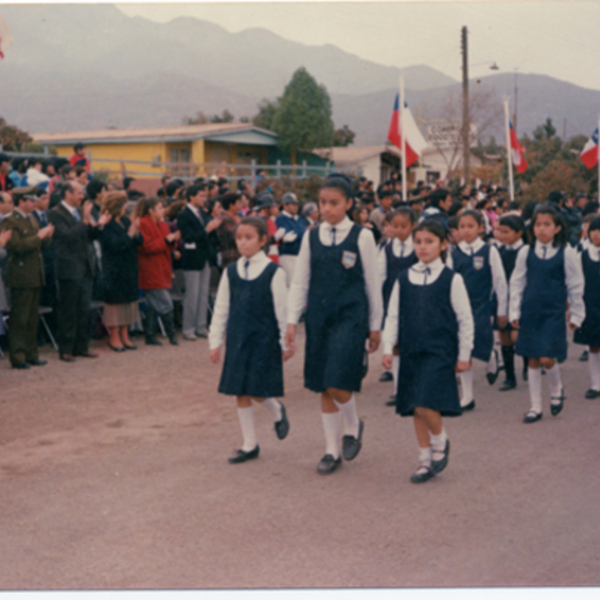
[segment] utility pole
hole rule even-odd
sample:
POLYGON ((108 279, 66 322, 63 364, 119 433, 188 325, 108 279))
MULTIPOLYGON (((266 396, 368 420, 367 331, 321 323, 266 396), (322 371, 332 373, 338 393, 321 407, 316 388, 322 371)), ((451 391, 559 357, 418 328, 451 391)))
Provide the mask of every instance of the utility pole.
POLYGON ((517 78, 518 74, 517 72, 517 68, 515 68, 514 83, 514 111, 513 126, 516 132, 517 128, 517 117, 518 97, 518 85, 517 78))
POLYGON ((470 180, 470 152, 469 135, 470 131, 469 106, 468 68, 467 26, 463 26, 461 32, 462 65, 463 85, 463 118, 462 131, 463 153, 463 168, 465 185, 469 186, 470 180))

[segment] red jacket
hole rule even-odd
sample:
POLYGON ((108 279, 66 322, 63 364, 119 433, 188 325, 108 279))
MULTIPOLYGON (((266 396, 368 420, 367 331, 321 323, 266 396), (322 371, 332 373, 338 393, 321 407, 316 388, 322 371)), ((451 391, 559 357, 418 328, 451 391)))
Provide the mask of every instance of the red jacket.
POLYGON ((143 237, 143 244, 138 246, 139 282, 139 287, 144 290, 172 288, 172 260, 171 255, 173 244, 168 243, 165 239, 170 233, 168 225, 162 220, 155 223, 148 214, 140 220, 139 230, 143 237))

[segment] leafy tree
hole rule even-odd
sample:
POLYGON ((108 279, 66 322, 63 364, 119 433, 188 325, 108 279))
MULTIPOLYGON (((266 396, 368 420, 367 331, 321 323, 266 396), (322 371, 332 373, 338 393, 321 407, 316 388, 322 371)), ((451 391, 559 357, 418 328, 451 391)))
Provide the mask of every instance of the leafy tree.
POLYGON ((195 117, 186 117, 182 120, 184 125, 200 125, 209 123, 209 119, 202 111, 198 111, 195 117))
POLYGON ((253 124, 264 129, 272 130, 274 118, 279 106, 279 100, 271 101, 267 99, 263 99, 258 106, 259 111, 252 119, 253 124))
POLYGON ((278 135, 278 146, 282 150, 291 152, 294 160, 297 151, 310 151, 319 147, 330 147, 333 143, 334 127, 332 117, 331 101, 326 89, 323 85, 319 85, 304 67, 300 67, 293 75, 285 90, 273 119, 272 128, 278 135))
POLYGON ((224 109, 221 115, 215 115, 210 118, 210 123, 232 123, 235 117, 227 110, 229 109, 224 109))
POLYGON ((0 144, 5 151, 14 152, 22 151, 25 145, 33 141, 27 132, 20 130, 18 127, 8 124, 4 118, 0 117, 0 144))
POLYGON ((354 142, 355 134, 346 124, 343 127, 334 131, 333 136, 333 146, 340 147, 345 147, 350 145, 354 142))

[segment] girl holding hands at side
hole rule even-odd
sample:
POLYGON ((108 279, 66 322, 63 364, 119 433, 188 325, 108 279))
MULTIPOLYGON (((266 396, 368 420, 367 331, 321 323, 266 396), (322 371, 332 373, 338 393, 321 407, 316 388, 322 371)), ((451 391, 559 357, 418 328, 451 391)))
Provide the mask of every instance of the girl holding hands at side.
POLYGON ((520 250, 510 282, 510 303, 509 314, 512 325, 519 330, 515 351, 519 355, 528 357, 528 381, 532 408, 524 416, 523 423, 532 423, 542 419, 542 388, 541 365, 545 368, 549 380, 551 400, 550 407, 551 413, 554 417, 562 410, 565 397, 559 365, 567 356, 566 317, 567 299, 569 303, 569 325, 572 330, 580 327, 585 318, 585 306, 583 300, 584 282, 580 260, 575 249, 569 247, 567 226, 561 214, 550 205, 541 205, 536 208, 529 227, 531 243, 520 250))
POLYGON ((470 360, 474 342, 474 324, 468 295, 462 276, 444 265, 447 242, 446 230, 440 222, 433 219, 426 219, 415 228, 413 238, 414 248, 419 262, 401 273, 392 290, 383 336, 383 366, 388 369, 392 366, 394 345, 399 341, 400 363, 396 411, 401 416, 413 416, 419 448, 419 466, 410 478, 413 483, 422 483, 439 473, 447 466, 450 445, 442 423, 442 416, 458 416, 462 414, 455 372, 463 372, 470 368, 470 360))

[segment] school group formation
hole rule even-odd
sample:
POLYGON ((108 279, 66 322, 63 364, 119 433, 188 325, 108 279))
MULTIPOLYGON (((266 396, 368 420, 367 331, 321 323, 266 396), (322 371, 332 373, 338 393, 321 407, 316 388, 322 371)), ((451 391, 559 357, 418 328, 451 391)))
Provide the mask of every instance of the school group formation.
MULTIPOLYGON (((326 453, 317 464, 317 473, 329 474, 360 453, 364 424, 357 414, 356 399, 365 371, 365 355, 383 346, 383 364, 395 380, 393 403, 399 415, 413 417, 418 446, 418 466, 411 476, 412 483, 422 483, 439 474, 448 464, 450 442, 441 420, 475 408, 473 392, 473 358, 485 362, 488 382, 495 383, 501 363, 494 347, 494 330, 499 332, 505 376, 501 392, 516 388, 515 354, 522 356, 532 404, 522 419, 525 424, 535 423, 543 417, 542 368, 548 377, 550 415, 557 416, 564 407, 565 395, 559 364, 567 357, 567 327, 574 331, 574 341, 588 348, 591 384, 585 398, 600 398, 600 219, 597 202, 582 201, 575 245, 568 243, 578 216, 562 193, 553 192, 547 202, 522 207, 502 200, 489 204, 489 197, 465 196, 457 202, 445 188, 428 192, 426 210, 414 211, 410 202, 380 203, 382 242, 378 248, 372 219, 348 218, 363 211, 351 179, 337 173, 325 180, 319 195, 320 221, 302 233, 285 226, 297 247, 293 262, 281 270, 265 253, 270 241, 266 220, 252 216, 242 219, 234 236, 241 257, 226 268, 219 284, 209 336, 211 361, 220 362, 222 345, 226 345, 219 392, 237 397, 237 411, 244 444, 228 461, 239 464, 260 456, 254 427, 253 400, 268 408, 278 439, 286 438, 290 425, 283 402, 283 362, 295 354, 296 329, 302 317, 305 321, 304 387, 321 395, 321 411, 326 453)), ((413 194, 412 204, 420 204, 421 198, 413 194)))

